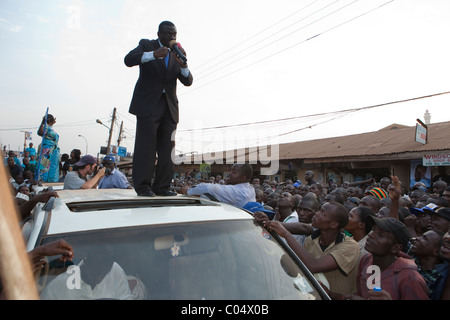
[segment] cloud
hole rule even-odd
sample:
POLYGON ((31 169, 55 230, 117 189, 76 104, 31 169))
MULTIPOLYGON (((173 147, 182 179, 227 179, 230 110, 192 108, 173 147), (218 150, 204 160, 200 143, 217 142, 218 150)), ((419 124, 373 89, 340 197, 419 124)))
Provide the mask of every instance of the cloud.
POLYGON ((20 32, 24 27, 25 26, 17 25, 13 25, 15 26, 11 26, 9 29, 10 31, 15 32, 20 32))
POLYGON ((0 23, 6 24, 9 31, 16 32, 20 32, 24 27, 25 26, 19 25, 15 25, 13 24, 8 20, 4 18, 0 17, 0 23))
POLYGON ((38 22, 46 23, 50 23, 50 20, 47 19, 41 16, 37 16, 36 18, 38 22))

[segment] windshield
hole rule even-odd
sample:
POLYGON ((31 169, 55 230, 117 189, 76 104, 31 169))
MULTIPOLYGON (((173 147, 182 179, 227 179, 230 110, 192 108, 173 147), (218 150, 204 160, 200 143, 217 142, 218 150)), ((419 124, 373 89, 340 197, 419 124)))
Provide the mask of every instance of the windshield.
POLYGON ((287 299, 320 299, 319 295, 289 256, 267 231, 251 221, 221 221, 212 222, 126 228, 90 231, 44 238, 43 244, 63 238, 74 247, 74 260, 65 265, 54 257, 49 257, 48 267, 42 271, 38 283, 42 299, 202 299, 210 300, 287 299))

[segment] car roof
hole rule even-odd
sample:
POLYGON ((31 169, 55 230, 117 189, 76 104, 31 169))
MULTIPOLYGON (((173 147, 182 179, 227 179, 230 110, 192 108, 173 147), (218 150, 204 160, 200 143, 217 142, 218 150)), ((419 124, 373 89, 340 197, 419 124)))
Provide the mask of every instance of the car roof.
POLYGON ((252 215, 245 211, 233 206, 200 198, 181 195, 166 197, 138 197, 134 189, 90 189, 88 190, 63 190, 57 191, 59 197, 54 199, 54 204, 46 210, 51 212, 46 234, 48 235, 102 229, 147 225, 182 223, 206 221, 233 220, 252 220, 252 215))

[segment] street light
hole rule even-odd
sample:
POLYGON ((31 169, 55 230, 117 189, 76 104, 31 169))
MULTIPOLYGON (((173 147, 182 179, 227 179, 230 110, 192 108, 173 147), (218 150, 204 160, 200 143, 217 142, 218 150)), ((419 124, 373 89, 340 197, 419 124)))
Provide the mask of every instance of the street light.
POLYGON ((84 139, 86 143, 86 151, 85 155, 89 154, 88 153, 88 144, 87 140, 84 136, 79 134, 78 136, 84 138, 84 139))
POLYGON ((113 118, 111 124, 111 128, 105 125, 98 119, 96 119, 96 122, 106 127, 109 131, 109 136, 108 140, 107 149, 108 150, 110 149, 112 134, 112 127, 114 123, 115 115, 116 108, 115 110, 114 108, 114 113, 113 118))
POLYGON ((104 126, 109 130, 110 130, 110 128, 104 124, 103 124, 101 120, 97 119, 96 118, 96 122, 104 126))

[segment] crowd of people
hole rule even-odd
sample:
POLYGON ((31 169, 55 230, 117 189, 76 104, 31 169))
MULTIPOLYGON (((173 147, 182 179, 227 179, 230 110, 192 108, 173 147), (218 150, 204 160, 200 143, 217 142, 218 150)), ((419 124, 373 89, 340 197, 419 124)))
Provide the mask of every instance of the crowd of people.
POLYGON ((324 185, 314 180, 314 171, 305 172, 304 182, 288 180, 283 182, 255 179, 251 180, 249 165, 234 165, 228 179, 224 180, 220 175, 204 182, 193 179, 176 181, 180 193, 200 196, 234 205, 252 211, 257 222, 281 236, 306 265, 312 273, 323 273, 330 285, 326 289, 332 299, 446 300, 450 299, 450 282, 448 278, 450 254, 450 186, 443 180, 435 180, 429 190, 419 181, 408 192, 396 177, 384 177, 378 181, 374 179, 349 183, 324 185), (254 193, 247 191, 253 187, 254 193))
MULTIPOLYGON (((440 178, 428 189, 419 182, 408 191, 394 176, 355 182, 344 182, 340 186, 334 183, 322 184, 315 180, 313 170, 306 171, 303 182, 288 180, 282 182, 253 178, 253 167, 248 164, 234 164, 226 180, 220 176, 199 180, 187 176, 184 180, 174 179, 172 187, 179 194, 206 197, 212 200, 228 203, 252 212, 256 222, 282 237, 291 248, 303 261, 312 273, 323 273, 329 284, 326 289, 332 299, 390 299, 399 300, 420 299, 445 300, 450 299, 450 282, 448 278, 450 254, 450 186, 440 178), (377 275, 372 273, 373 265, 379 267, 377 275)), ((100 162, 91 155, 81 156, 80 150, 74 149, 69 156, 61 156, 59 181, 64 182, 64 189, 115 188, 133 188, 132 183, 116 168, 115 156, 107 155, 100 162)), ((27 150, 19 160, 12 151, 5 160, 22 220, 28 219, 36 202, 45 202, 52 196, 58 196, 54 191, 33 195, 35 159, 31 159, 32 150, 27 150)))
MULTIPOLYGON (((64 153, 58 160, 52 160, 58 167, 57 174, 58 178, 53 182, 59 182, 64 183, 64 189, 87 189, 94 188, 105 189, 112 188, 131 189, 132 185, 129 179, 117 168, 115 155, 109 155, 103 156, 100 164, 97 158, 90 155, 81 156, 80 149, 72 149, 70 156, 64 153)), ((38 176, 37 171, 36 151, 30 142, 30 147, 25 150, 19 159, 14 151, 9 151, 8 156, 3 159, 9 175, 9 181, 12 187, 14 194, 19 205, 31 199, 31 197, 37 193, 36 190, 40 190, 43 182, 49 182, 42 176, 38 176), (33 153, 30 149, 34 149, 33 153)))
MULTIPOLYGON (((73 149, 70 155, 64 154, 56 161, 58 168, 58 177, 57 181, 63 184, 63 189, 88 189, 92 188, 105 189, 116 188, 127 189, 131 189, 132 185, 126 176, 116 167, 116 157, 113 155, 107 155, 102 158, 100 164, 97 159, 90 155, 81 156, 80 149, 73 149)), ((36 156, 37 152, 32 143, 26 148, 19 158, 14 151, 9 151, 4 159, 4 162, 8 176, 12 194, 18 207, 20 223, 23 224, 30 218, 33 208, 40 202, 45 203, 52 197, 56 197, 59 195, 50 188, 43 187, 43 182, 47 182, 40 176, 38 181, 36 156)))
MULTIPOLYGON (((37 202, 44 202, 57 194, 52 191, 38 193, 34 187, 43 182, 64 182, 64 189, 121 188, 134 188, 139 196, 170 196, 180 194, 203 197, 240 207, 253 213, 255 221, 282 238, 301 259, 313 274, 323 273, 329 284, 324 288, 332 299, 450 300, 450 282, 448 278, 450 254, 450 189, 448 177, 443 175, 440 180, 434 181, 430 191, 420 180, 408 190, 395 176, 363 181, 324 185, 314 179, 314 172, 309 170, 305 173, 304 182, 288 180, 283 182, 253 179, 252 165, 246 164, 234 164, 228 178, 216 177, 207 181, 198 181, 194 179, 175 180, 171 186, 173 164, 170 157, 175 144, 171 138, 179 120, 176 86, 177 80, 187 87, 193 83, 193 77, 187 65, 186 53, 176 41, 177 30, 173 22, 163 21, 158 28, 158 39, 141 39, 137 47, 129 52, 123 59, 127 67, 139 66, 140 74, 136 84, 129 112, 136 116, 137 125, 133 163, 133 177, 130 182, 117 168, 115 157, 107 155, 101 161, 90 155, 81 156, 80 150, 74 149, 70 155, 60 155, 59 136, 53 127, 57 119, 46 112, 37 132, 43 139, 37 150, 30 144, 20 160, 12 151, 5 159, 11 186, 19 208, 22 222, 29 218, 32 209, 37 202), (157 154, 158 166, 154 165, 157 154)), ((39 268, 44 255, 61 254, 65 260, 73 256, 71 245, 61 241, 47 247, 37 248, 28 254, 34 268, 39 268)))
POLYGON ((267 227, 282 236, 313 273, 323 272, 330 284, 330 296, 334 299, 392 299, 396 300, 429 299, 438 300, 450 298, 450 281, 448 281, 448 266, 450 243, 449 229, 450 225, 450 189, 443 180, 434 182, 431 190, 424 190, 422 185, 415 186, 407 193, 396 177, 385 177, 378 182, 373 179, 359 183, 345 183, 340 186, 333 186, 327 191, 315 181, 305 188, 294 187, 292 181, 274 187, 266 184, 262 189, 261 203, 270 203, 277 215, 271 220, 260 214, 255 217, 267 227), (297 212, 298 220, 296 224, 286 222, 286 214, 280 215, 279 202, 284 197, 292 198, 292 213, 297 212), (378 281, 371 283, 374 278, 369 268, 374 265, 379 267, 378 281), (295 235, 308 235, 302 244, 295 235), (310 211, 312 201, 315 207, 310 211))

